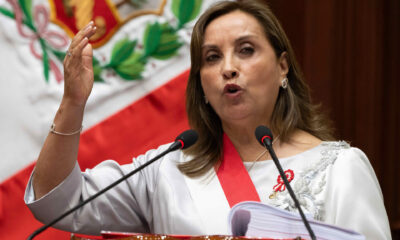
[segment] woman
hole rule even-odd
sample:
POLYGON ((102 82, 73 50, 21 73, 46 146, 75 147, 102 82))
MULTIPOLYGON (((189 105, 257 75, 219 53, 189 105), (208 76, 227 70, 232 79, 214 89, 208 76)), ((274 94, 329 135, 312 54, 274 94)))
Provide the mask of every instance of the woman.
MULTIPOLYGON (((302 78, 289 42, 277 19, 265 5, 250 1, 244 3, 228 2, 218 3, 203 14, 194 27, 191 46, 191 56, 192 66, 187 89, 187 109, 190 125, 200 133, 198 143, 184 152, 180 151, 168 155, 125 182, 58 224, 61 229, 89 234, 98 234, 100 230, 162 233, 167 234, 229 234, 226 221, 229 210, 235 203, 246 200, 256 200, 292 211, 297 211, 282 183, 277 179, 278 173, 264 148, 255 140, 254 131, 258 125, 269 125, 275 135, 274 148, 305 212, 319 220, 354 230, 364 234, 369 239, 390 239, 390 231, 379 185, 366 156, 359 150, 343 142, 328 142, 332 137, 327 123, 310 102, 309 91, 302 78)), ((93 85, 93 74, 91 64, 92 49, 87 39, 96 32, 93 24, 89 24, 85 29, 79 32, 73 40, 65 61, 65 89, 63 99, 55 118, 53 127, 44 145, 31 180, 28 185, 25 200, 38 219, 47 222, 76 204, 148 160, 168 147, 162 146, 135 159, 131 165, 119 165, 113 161, 106 161, 91 170, 81 173, 76 163, 79 135, 76 130, 80 129, 85 105, 93 85)))

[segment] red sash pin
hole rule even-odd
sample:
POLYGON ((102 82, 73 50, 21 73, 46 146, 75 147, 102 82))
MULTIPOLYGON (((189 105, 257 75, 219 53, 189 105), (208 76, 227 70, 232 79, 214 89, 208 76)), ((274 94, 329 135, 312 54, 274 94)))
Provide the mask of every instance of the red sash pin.
MULTIPOLYGON (((277 182, 278 182, 273 188, 274 192, 278 192, 279 191, 281 192, 285 190, 286 188, 284 184, 284 182, 280 175, 278 175, 277 182)), ((285 171, 284 172, 288 180, 288 182, 290 182, 292 181, 294 177, 294 173, 293 170, 289 169, 285 171)))

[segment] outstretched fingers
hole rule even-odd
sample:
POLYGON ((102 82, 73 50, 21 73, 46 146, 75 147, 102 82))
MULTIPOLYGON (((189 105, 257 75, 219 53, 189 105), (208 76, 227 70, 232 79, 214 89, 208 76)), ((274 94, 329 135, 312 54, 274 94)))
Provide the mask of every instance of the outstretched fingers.
POLYGON ((76 34, 71 43, 70 48, 70 49, 74 49, 82 40, 83 38, 87 37, 88 33, 89 35, 92 30, 93 30, 94 26, 94 25, 93 21, 90 21, 87 25, 76 34))
MULTIPOLYGON (((70 74, 68 73, 73 69, 78 68, 81 64, 82 58, 82 54, 83 50, 88 43, 89 42, 89 38, 94 35, 96 31, 96 27, 93 24, 93 22, 90 22, 85 28, 79 31, 77 35, 73 38, 72 42, 67 52, 67 54, 64 60, 64 70, 66 74, 70 74)), ((87 52, 85 52, 84 55, 87 55, 87 52)))
POLYGON ((91 22, 78 32, 72 40, 71 44, 68 50, 67 49, 67 54, 64 60, 64 64, 67 60, 76 59, 76 57, 80 58, 82 51, 82 50, 86 45, 88 43, 88 39, 95 34, 96 30, 96 28, 93 23, 93 21, 91 21, 91 22))
POLYGON ((82 51, 83 49, 89 41, 89 38, 95 34, 96 29, 95 25, 94 27, 89 27, 85 32, 85 33, 84 37, 83 37, 75 48, 75 50, 80 56, 82 53, 82 51))

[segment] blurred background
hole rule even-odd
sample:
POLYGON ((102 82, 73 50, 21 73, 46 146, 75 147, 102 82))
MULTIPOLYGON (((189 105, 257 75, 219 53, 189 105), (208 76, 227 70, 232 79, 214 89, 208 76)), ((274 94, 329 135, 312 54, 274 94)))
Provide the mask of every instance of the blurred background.
POLYGON ((400 183, 399 179, 400 167, 399 151, 400 147, 400 91, 399 71, 400 65, 400 0, 322 0, 266 0, 281 22, 292 44, 307 81, 312 89, 313 102, 320 103, 334 121, 337 132, 337 138, 349 141, 352 145, 361 149, 366 153, 374 168, 380 183, 392 229, 393 239, 400 239, 400 183))

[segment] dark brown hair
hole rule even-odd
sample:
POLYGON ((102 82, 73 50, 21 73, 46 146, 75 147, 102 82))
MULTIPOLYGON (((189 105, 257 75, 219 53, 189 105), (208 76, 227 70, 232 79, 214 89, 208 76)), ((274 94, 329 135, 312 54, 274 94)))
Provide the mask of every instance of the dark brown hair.
POLYGON ((223 133, 221 120, 209 104, 206 104, 204 100, 204 93, 201 85, 200 74, 200 70, 202 66, 202 52, 201 47, 203 43, 205 30, 209 23, 220 16, 224 15, 237 10, 247 13, 255 17, 264 29, 267 38, 275 52, 277 58, 286 53, 289 69, 287 76, 289 82, 287 90, 280 88, 278 96, 270 121, 270 127, 273 132, 280 135, 280 141, 287 142, 291 134, 297 129, 303 130, 323 140, 332 140, 332 129, 328 123, 330 123, 318 110, 318 106, 312 104, 308 87, 305 83, 290 43, 286 35, 279 22, 267 5, 257 1, 247 1, 237 2, 227 1, 217 3, 204 12, 195 25, 193 30, 190 49, 191 55, 191 69, 188 83, 186 91, 186 109, 190 126, 199 133, 199 138, 197 143, 192 147, 186 150, 185 153, 193 156, 192 160, 179 165, 179 169, 185 174, 192 177, 201 175, 205 173, 219 162, 222 154, 222 139, 223 133))

